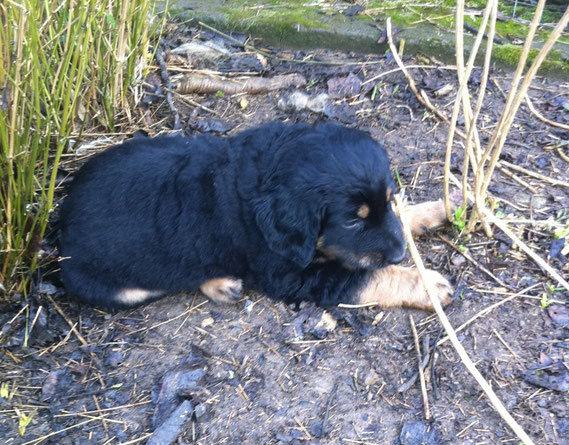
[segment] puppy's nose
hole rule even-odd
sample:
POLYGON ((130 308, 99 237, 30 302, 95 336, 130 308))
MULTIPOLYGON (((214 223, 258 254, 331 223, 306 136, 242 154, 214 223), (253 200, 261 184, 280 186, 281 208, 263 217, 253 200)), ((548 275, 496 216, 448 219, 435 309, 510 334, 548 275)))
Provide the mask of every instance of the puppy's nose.
POLYGON ((405 258, 406 256, 406 248, 405 244, 401 244, 403 245, 395 247, 388 253, 390 254, 386 255, 386 260, 388 264, 398 264, 402 262, 405 258))

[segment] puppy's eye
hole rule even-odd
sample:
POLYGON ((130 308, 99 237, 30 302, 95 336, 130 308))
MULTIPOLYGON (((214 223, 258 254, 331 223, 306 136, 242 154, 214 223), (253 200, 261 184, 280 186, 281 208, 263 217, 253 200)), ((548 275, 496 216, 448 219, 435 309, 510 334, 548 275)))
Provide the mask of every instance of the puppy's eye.
POLYGON ((346 222, 342 225, 343 228, 349 230, 358 230, 364 227, 364 222, 360 219, 353 219, 346 222))

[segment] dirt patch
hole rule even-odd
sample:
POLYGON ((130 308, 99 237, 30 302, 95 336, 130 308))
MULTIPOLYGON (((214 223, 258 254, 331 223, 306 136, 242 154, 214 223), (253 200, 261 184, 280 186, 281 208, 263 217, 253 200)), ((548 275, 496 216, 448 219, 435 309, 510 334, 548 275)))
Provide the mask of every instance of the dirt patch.
MULTIPOLYGON (((408 316, 415 317, 421 339, 432 348, 442 329, 434 316, 418 311, 366 309, 322 309, 308 304, 293 308, 250 293, 234 307, 216 306, 197 294, 173 296, 137 309, 110 314, 81 304, 65 295, 53 273, 39 278, 35 293, 25 301, 3 305, 0 314, 0 435, 6 443, 135 443, 147 441, 155 422, 162 420, 185 399, 196 412, 184 425, 178 443, 356 444, 519 443, 491 407, 447 341, 438 347, 426 372, 433 421, 425 423, 418 381, 405 391, 398 390, 416 371, 416 357, 408 316), (69 322, 65 321, 48 298, 53 298, 69 322)), ((569 444, 567 388, 569 336, 568 293, 560 290, 500 232, 491 240, 482 236, 462 237, 451 226, 439 233, 474 257, 474 265, 435 235, 421 239, 420 248, 428 266, 452 278, 456 286, 455 302, 446 310, 455 327, 492 305, 523 291, 470 324, 458 334, 474 361, 518 422, 538 444, 569 444), (488 268, 503 284, 487 276, 478 266, 488 268)), ((319 111, 287 105, 294 88, 258 95, 193 94, 172 96, 184 133, 199 132, 232 133, 269 120, 310 121, 330 118, 367 131, 385 144, 401 182, 413 202, 440 198, 446 128, 418 104, 391 58, 327 52, 295 52, 266 48, 274 58, 260 58, 203 31, 200 39, 222 45, 228 52, 218 59, 191 63, 184 55, 166 55, 170 76, 187 75, 189 70, 230 75, 257 70, 264 77, 294 73, 302 74, 308 83, 297 90, 313 98, 322 93, 331 95, 319 111), (337 62, 332 65, 302 62, 337 62), (372 82, 366 81, 393 70, 372 82)), ((536 190, 532 191, 498 171, 491 189, 498 209, 521 237, 566 277, 569 270, 561 242, 555 240, 553 230, 568 226, 569 190, 514 172, 536 190), (551 224, 520 224, 519 219, 552 220, 551 224)), ((559 180, 568 181, 567 144, 568 132, 543 124, 522 106, 503 152, 503 160, 559 180)), ((529 93, 535 105, 550 119, 568 125, 568 83, 540 78, 529 93)), ((169 129, 174 119, 163 98, 159 76, 152 74, 142 112, 148 132, 169 129)), ((492 75, 486 103, 481 115, 481 139, 488 141, 508 90, 509 76, 496 70, 492 75)), ((455 74, 449 69, 414 69, 414 77, 440 109, 450 114, 454 94, 438 97, 434 93, 449 84, 456 91, 455 74)), ((181 27, 164 42, 171 49, 198 39, 198 30, 181 27)), ((463 161, 456 154, 452 168, 458 174, 463 161)), ((82 147, 79 158, 94 151, 82 147)))

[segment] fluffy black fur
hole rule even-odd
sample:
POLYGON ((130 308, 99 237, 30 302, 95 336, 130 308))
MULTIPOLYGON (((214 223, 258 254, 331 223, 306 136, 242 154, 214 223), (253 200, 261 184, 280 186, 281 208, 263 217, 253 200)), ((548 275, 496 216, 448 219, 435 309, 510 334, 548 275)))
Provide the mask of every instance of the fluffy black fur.
POLYGON ((365 133, 329 123, 314 126, 273 123, 242 132, 231 138, 166 136, 131 140, 111 148, 89 160, 77 173, 61 209, 61 233, 60 244, 62 277, 68 291, 85 301, 105 307, 119 307, 139 304, 169 294, 195 289, 212 278, 231 277, 243 280, 243 286, 289 302, 308 300, 324 305, 353 302, 358 290, 365 285, 372 271, 403 259, 405 246, 400 224, 388 201, 393 184, 387 156, 383 148, 365 133), (124 288, 151 290, 152 298, 130 304, 117 297, 124 288), (358 216, 358 211, 364 203, 370 211, 365 218, 358 216))

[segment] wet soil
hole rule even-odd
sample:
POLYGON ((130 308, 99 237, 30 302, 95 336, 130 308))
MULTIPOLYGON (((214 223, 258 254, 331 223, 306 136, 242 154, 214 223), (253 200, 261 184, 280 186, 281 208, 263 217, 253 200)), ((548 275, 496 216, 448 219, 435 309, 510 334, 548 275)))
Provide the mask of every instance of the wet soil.
MULTIPOLYGON (((195 413, 180 429, 176 443, 217 444, 507 444, 520 442, 498 416, 447 341, 432 349, 444 336, 436 316, 421 311, 331 308, 326 310, 308 304, 293 308, 249 292, 234 306, 217 306, 196 292, 173 296, 133 310, 109 313, 81 304, 63 291, 54 272, 37 277, 36 291, 27 299, 3 304, 0 311, 0 437, 5 444, 109 444, 146 442, 152 432, 184 400, 190 401, 195 413), (414 375, 418 363, 408 316, 414 317, 422 343, 430 348, 430 362, 425 372, 432 420, 426 420, 418 381, 402 392, 400 387, 414 375)), ((498 230, 492 240, 479 233, 466 237, 451 226, 417 241, 425 263, 453 280, 457 291, 447 313, 455 328, 495 303, 504 302, 460 330, 460 341, 513 416, 538 444, 569 444, 569 294, 554 283, 498 230), (470 254, 475 262, 468 261, 438 235, 470 254), (482 272, 480 265, 491 271, 500 282, 482 272)), ((287 99, 295 88, 255 95, 192 94, 172 97, 184 132, 232 133, 271 120, 311 122, 328 118, 368 131, 385 145, 410 200, 417 202, 442 196, 442 162, 448 129, 417 102, 392 58, 320 51, 302 52, 265 48, 270 54, 290 62, 268 58, 260 76, 299 73, 307 77, 307 86, 297 89, 312 96, 332 91, 351 72, 361 83, 356 93, 346 98, 338 95, 323 112, 278 108, 279 99, 287 99), (361 82, 391 71, 379 79, 362 86, 361 82), (339 65, 301 63, 305 61, 335 62, 339 65)), ((498 171, 490 189, 497 209, 520 236, 566 278, 569 267, 548 224, 520 224, 520 219, 557 220, 557 227, 568 227, 569 189, 515 172, 535 190, 531 190, 498 171)), ((569 132, 542 123, 522 105, 504 149, 502 160, 562 181, 569 181, 567 157, 569 132)), ((538 79, 529 93, 536 107, 552 121, 569 124, 569 83, 557 80, 538 79)), ((140 126, 153 133, 170 129, 174 118, 165 101, 157 72, 150 74, 148 91, 157 94, 140 108, 140 126)), ((495 70, 492 76, 479 124, 482 142, 488 141, 505 101, 511 75, 495 70)), ((455 72, 445 67, 413 69, 412 74, 439 109, 450 115, 455 94, 438 97, 433 93, 450 84, 456 93, 455 72)), ((231 53, 230 59, 196 63, 166 54, 169 76, 207 70, 227 73, 228 61, 254 56, 224 42, 231 53)), ((171 49, 199 37, 197 29, 179 27, 163 41, 171 49)), ((70 170, 96 150, 82 147, 67 159, 70 170)), ((460 174, 461 154, 453 155, 453 172, 460 174)), ((474 90, 481 77, 477 71, 470 87, 474 90)), ((212 40, 212 34, 201 33, 202 40, 212 40)), ((426 62, 405 58, 408 65, 426 62)), ((243 62, 249 72, 258 65, 243 62)))

